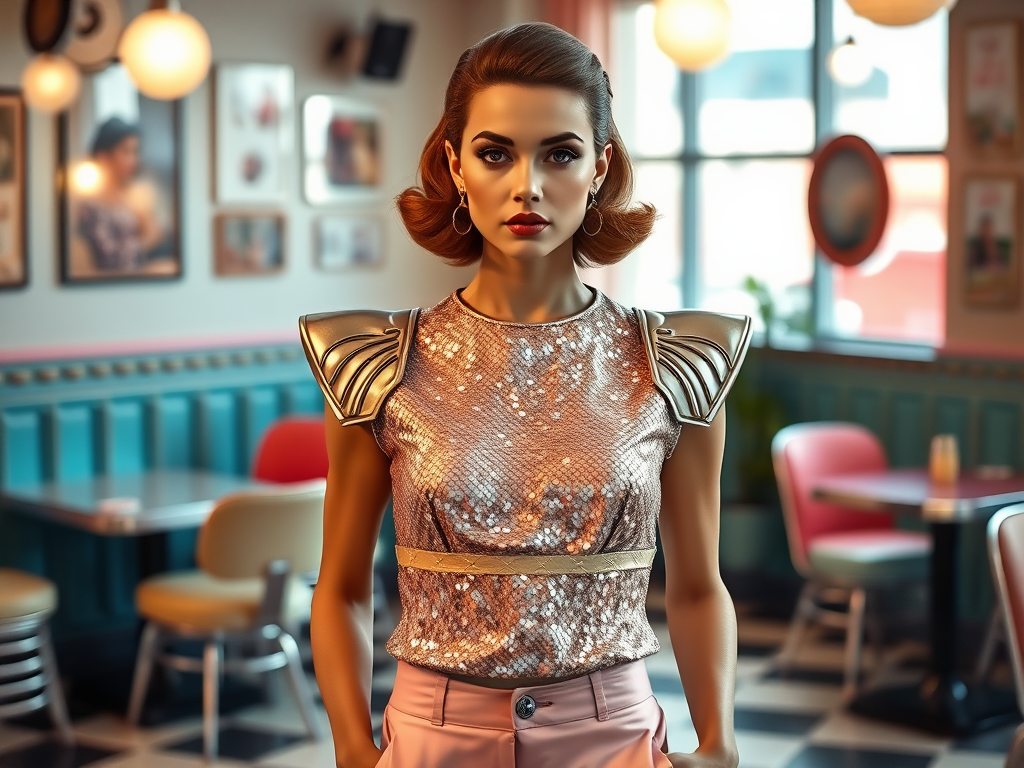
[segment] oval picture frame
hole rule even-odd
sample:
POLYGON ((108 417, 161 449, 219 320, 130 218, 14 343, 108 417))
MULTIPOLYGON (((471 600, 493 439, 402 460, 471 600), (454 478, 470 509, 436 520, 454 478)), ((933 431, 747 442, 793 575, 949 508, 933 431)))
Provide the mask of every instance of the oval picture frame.
POLYGON ((821 252, 834 263, 848 267, 862 263, 875 251, 885 231, 889 213, 890 195, 887 177, 882 160, 867 141, 856 135, 843 135, 834 138, 819 147, 814 156, 814 163, 808 190, 808 213, 812 233, 821 252))

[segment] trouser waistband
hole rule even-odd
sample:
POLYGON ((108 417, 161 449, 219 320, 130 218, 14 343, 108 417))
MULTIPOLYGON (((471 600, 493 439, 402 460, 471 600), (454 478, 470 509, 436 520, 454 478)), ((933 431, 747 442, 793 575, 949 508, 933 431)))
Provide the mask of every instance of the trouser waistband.
MULTIPOLYGON (((641 702, 653 695, 643 659, 627 662, 565 681, 510 689, 493 689, 451 678, 447 675, 399 660, 395 683, 389 706, 408 714, 430 720, 435 725, 453 724, 502 730, 519 730, 590 718, 605 721, 614 712, 641 702), (523 716, 516 710, 520 700, 529 696, 535 705, 529 716, 523 716)), ((531 707, 520 705, 520 711, 530 711, 531 707)))

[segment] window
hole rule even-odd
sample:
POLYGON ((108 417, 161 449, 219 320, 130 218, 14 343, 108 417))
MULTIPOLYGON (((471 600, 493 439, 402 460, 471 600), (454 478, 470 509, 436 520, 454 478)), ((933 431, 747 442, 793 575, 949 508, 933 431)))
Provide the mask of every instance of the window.
POLYGON ((760 325, 752 288, 767 288, 775 305, 774 338, 791 335, 941 344, 944 330, 947 169, 943 153, 947 124, 947 40, 945 11, 912 28, 881 28, 853 15, 844 0, 729 0, 733 21, 730 56, 717 66, 697 74, 681 73, 653 42, 653 4, 622 3, 615 12, 611 67, 615 120, 637 168, 636 199, 654 203, 661 214, 650 240, 622 264, 586 276, 622 302, 664 310, 690 306, 751 314, 760 325), (807 219, 806 198, 814 147, 823 138, 842 133, 860 134, 884 154, 892 201, 887 231, 877 251, 859 267, 844 270, 818 257, 807 219), (829 49, 853 36, 875 64, 869 80, 854 89, 838 85, 824 68, 829 49))

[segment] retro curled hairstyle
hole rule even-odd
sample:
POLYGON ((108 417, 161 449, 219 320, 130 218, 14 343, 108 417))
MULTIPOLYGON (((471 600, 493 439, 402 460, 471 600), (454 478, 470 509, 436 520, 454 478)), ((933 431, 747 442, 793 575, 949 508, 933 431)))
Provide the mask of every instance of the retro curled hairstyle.
POLYGON ((607 174, 595 200, 604 220, 599 233, 591 237, 578 230, 573 237, 573 258, 579 266, 601 266, 617 262, 649 237, 656 214, 654 207, 645 203, 630 207, 633 188, 633 167, 611 116, 611 92, 608 77, 596 55, 575 37, 547 23, 525 23, 493 33, 463 53, 447 85, 442 117, 428 139, 422 153, 419 170, 421 187, 410 187, 397 196, 396 203, 407 230, 418 245, 456 265, 468 265, 481 257, 484 238, 474 226, 466 236, 456 233, 452 225, 452 215, 461 198, 452 180, 445 150, 446 139, 459 154, 471 100, 478 92, 495 85, 549 86, 569 90, 585 99, 598 155, 609 142, 613 150, 607 174))

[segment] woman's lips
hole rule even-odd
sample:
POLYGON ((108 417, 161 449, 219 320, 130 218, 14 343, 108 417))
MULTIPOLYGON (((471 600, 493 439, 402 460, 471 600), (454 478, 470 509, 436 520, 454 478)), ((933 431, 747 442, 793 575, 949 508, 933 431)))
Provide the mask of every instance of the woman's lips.
POLYGON ((518 236, 532 236, 541 232, 550 223, 540 215, 534 213, 526 214, 521 213, 514 216, 505 223, 512 232, 518 236))

